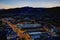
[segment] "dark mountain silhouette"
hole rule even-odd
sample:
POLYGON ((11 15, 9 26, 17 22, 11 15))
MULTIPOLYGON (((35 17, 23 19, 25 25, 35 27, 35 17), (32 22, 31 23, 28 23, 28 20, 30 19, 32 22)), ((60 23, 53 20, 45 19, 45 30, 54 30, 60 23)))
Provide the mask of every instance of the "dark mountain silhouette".
POLYGON ((31 18, 30 17, 38 18, 42 18, 42 21, 48 21, 57 26, 60 26, 60 7, 47 8, 39 8, 27 7, 23 7, 21 8, 9 9, 1 9, 0 12, 0 17, 2 18, 3 17, 7 17, 12 16, 10 17, 19 16, 23 16, 31 18), (47 20, 47 18, 48 18, 48 19, 47 20))

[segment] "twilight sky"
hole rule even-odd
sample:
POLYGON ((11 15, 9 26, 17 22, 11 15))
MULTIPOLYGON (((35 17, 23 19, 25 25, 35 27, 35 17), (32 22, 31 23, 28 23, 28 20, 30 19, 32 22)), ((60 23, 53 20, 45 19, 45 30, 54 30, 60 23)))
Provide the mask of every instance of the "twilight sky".
POLYGON ((22 7, 26 6, 35 7, 53 7, 60 6, 60 0, 0 0, 0 9, 6 9, 11 8, 22 7))

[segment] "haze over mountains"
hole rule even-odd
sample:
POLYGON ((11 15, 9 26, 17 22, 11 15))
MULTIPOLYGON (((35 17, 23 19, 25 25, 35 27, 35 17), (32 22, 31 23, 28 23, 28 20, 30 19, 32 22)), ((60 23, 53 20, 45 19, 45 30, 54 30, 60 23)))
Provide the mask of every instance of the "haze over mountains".
POLYGON ((32 17, 37 18, 39 18, 37 19, 42 18, 43 21, 50 21, 51 22, 52 21, 54 25, 57 24, 55 25, 60 26, 60 7, 47 8, 39 8, 27 7, 21 7, 23 8, 19 8, 7 9, 0 9, 0 15, 1 19, 3 17, 11 17, 9 16, 13 17, 18 16, 23 16, 31 18, 32 17), (47 18, 48 18, 48 19, 47 20, 47 18))

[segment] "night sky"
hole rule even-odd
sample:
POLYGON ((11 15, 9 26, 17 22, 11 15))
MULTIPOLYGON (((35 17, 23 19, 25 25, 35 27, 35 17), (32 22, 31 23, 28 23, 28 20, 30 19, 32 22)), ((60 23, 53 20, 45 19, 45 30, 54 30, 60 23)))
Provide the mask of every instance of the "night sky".
POLYGON ((33 7, 53 7, 60 6, 60 0, 0 0, 0 9, 6 9, 11 8, 22 7, 26 6, 33 7))

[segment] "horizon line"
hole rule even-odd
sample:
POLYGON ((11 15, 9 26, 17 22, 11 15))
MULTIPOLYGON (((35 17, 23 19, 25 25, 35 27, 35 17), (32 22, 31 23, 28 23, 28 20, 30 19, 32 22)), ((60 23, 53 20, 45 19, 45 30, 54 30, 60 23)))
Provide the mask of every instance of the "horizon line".
POLYGON ((27 7, 36 8, 49 8, 60 7, 60 6, 48 7, 34 7, 28 6, 24 6, 22 7, 16 7, 12 8, 14 7, 8 8, 0 8, 1 9, 10 9, 21 8, 27 7))

